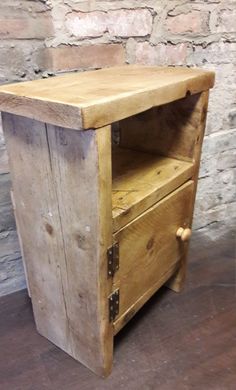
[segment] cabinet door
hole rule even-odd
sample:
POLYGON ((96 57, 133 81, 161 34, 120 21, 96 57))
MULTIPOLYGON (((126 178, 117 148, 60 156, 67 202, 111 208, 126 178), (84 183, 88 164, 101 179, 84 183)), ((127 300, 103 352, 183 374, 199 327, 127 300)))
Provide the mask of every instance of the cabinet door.
POLYGON ((114 289, 119 288, 120 300, 119 314, 114 323, 115 333, 121 328, 150 297, 154 292, 170 278, 177 268, 186 244, 176 237, 176 233, 179 227, 188 227, 191 219, 193 192, 193 181, 189 181, 183 185, 149 209, 114 235, 114 240, 119 243, 120 265, 118 270, 114 278, 114 289))

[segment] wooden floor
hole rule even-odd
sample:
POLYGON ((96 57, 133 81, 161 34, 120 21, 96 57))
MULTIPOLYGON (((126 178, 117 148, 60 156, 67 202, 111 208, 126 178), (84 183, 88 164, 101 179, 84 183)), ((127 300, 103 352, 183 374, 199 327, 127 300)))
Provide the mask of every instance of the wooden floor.
POLYGON ((116 337, 115 348, 114 367, 111 375, 107 380, 100 379, 38 334, 35 329, 30 301, 25 290, 0 298, 0 390, 118 390, 122 389, 133 390, 183 390, 187 389, 206 390, 235 390, 236 386, 236 299, 235 268, 235 235, 231 232, 215 244, 199 233, 194 236, 192 242, 188 279, 184 293, 176 294, 165 288, 161 289, 120 334, 116 337))

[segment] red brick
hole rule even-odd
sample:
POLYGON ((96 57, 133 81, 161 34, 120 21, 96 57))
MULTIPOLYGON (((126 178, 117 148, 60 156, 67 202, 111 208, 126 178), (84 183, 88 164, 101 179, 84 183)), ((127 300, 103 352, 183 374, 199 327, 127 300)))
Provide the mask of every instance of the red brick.
POLYGON ((182 43, 175 45, 171 45, 159 44, 156 46, 152 46, 147 42, 141 42, 136 44, 134 58, 135 58, 135 62, 143 64, 152 65, 181 65, 186 63, 187 51, 187 43, 182 43))
POLYGON ((169 16, 166 21, 166 26, 169 31, 174 34, 193 33, 199 33, 203 32, 206 27, 206 22, 208 17, 208 13, 202 13, 199 11, 192 11, 185 14, 181 14, 174 16, 169 16))
POLYGON ((88 68, 97 68, 109 66, 120 65, 125 64, 125 55, 124 50, 121 44, 102 44, 100 45, 78 46, 63 46, 55 48, 47 48, 41 51, 38 58, 38 63, 42 70, 51 70, 55 72, 59 71, 74 70, 88 68))
POLYGON ((152 16, 149 10, 145 9, 135 9, 133 10, 124 9, 120 10, 111 10, 107 12, 95 11, 86 13, 80 12, 74 12, 68 15, 66 22, 66 26, 69 32, 73 35, 80 38, 89 37, 95 37, 102 36, 107 31, 113 36, 127 37, 132 36, 145 36, 151 33, 152 27, 152 16))
POLYGON ((49 37, 53 35, 53 25, 50 11, 45 12, 34 15, 30 12, 27 12, 23 10, 15 10, 9 7, 5 11, 0 13, 0 38, 9 39, 43 39, 49 37))
POLYGON ((218 21, 217 32, 236 32, 236 9, 234 10, 223 10, 219 17, 218 21))
POLYGON ((145 36, 151 34, 152 26, 152 15, 148 9, 139 9, 131 10, 124 9, 120 10, 109 11, 108 26, 108 30, 111 35, 116 36, 124 37, 135 36, 145 36))
POLYGON ((68 15, 66 22, 66 26, 69 32, 73 35, 77 37, 97 37, 102 35, 106 31, 107 25, 107 15, 105 12, 96 11, 87 13, 79 12, 74 12, 68 15))
POLYGON ((142 64, 153 65, 157 64, 158 62, 158 58, 157 54, 156 49, 153 45, 152 47, 148 42, 142 42, 138 43, 135 43, 134 56, 134 62, 142 64))
POLYGON ((178 43, 180 44, 172 45, 171 44, 167 45, 161 44, 157 46, 158 54, 160 62, 161 63, 169 65, 182 65, 186 63, 187 53, 187 44, 185 43, 178 43))

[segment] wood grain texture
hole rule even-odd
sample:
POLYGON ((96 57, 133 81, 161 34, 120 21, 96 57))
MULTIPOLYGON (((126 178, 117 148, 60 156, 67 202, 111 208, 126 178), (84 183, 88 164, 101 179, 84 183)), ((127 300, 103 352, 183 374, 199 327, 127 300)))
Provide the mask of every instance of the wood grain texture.
POLYGON ((174 290, 179 292, 185 279, 188 244, 182 235, 178 234, 180 227, 185 233, 185 238, 189 238, 192 219, 208 99, 208 89, 214 85, 214 73, 195 69, 125 66, 0 87, 0 108, 10 113, 3 113, 3 125, 9 153, 18 229, 20 233, 36 323, 38 331, 66 352, 98 374, 105 376, 111 372, 113 349, 113 337, 155 292, 164 283, 174 290), (120 266, 113 278, 107 275, 107 250, 115 242, 119 242, 120 266), (113 324, 109 320, 108 296, 119 288, 120 300, 119 313, 113 324), (120 120, 120 144, 118 149, 111 150, 111 127, 106 125, 120 120), (14 114, 24 114, 28 118, 14 114))
POLYGON ((112 374, 105 380, 98 377, 39 335, 35 330, 30 301, 25 290, 0 298, 0 386, 1 390, 53 390, 145 390, 197 390, 234 390, 236 381, 235 363, 236 359, 235 328, 236 321, 235 298, 235 241, 236 233, 235 229, 224 233, 220 240, 213 241, 201 231, 195 232, 191 241, 189 270, 185 289, 179 296, 164 287, 155 294, 115 338, 115 364, 112 374))
POLYGON ((140 301, 142 304, 155 292, 155 288, 159 288, 171 275, 174 271, 176 265, 183 255, 184 247, 182 243, 176 238, 176 232, 180 226, 188 227, 190 221, 191 209, 192 205, 191 201, 194 184, 193 181, 189 181, 178 189, 163 199, 114 235, 114 240, 119 242, 120 260, 120 267, 114 277, 113 289, 120 288, 120 309, 119 316, 114 323, 115 333, 131 318, 140 306, 140 301))
MULTIPOLYGON (((194 188, 191 200, 190 218, 190 222, 189 227, 193 226, 192 225, 194 210, 195 201, 197 189, 199 170, 200 166, 201 152, 202 146, 205 130, 207 114, 208 105, 209 97, 209 91, 201 93, 199 98, 195 109, 196 113, 195 116, 196 116, 195 120, 197 124, 195 134, 195 142, 193 151, 192 158, 194 165, 194 170, 192 178, 194 182, 194 188)), ((187 261, 189 246, 187 242, 185 244, 185 250, 180 263, 180 267, 168 282, 166 285, 174 291, 178 292, 182 290, 186 278, 187 266, 187 261)))
POLYGON ((128 323, 149 300, 165 283, 168 280, 175 274, 179 267, 179 261, 170 265, 168 269, 157 278, 155 282, 151 286, 147 284, 144 294, 138 297, 138 298, 134 303, 130 305, 128 309, 114 321, 113 326, 114 331, 114 335, 117 335, 124 326, 128 324, 128 323))
POLYGON ((100 375, 106 375, 111 371, 113 342, 111 326, 108 321, 107 297, 111 289, 111 283, 107 280, 106 257, 106 249, 112 243, 111 226, 111 148, 109 127, 84 133, 51 126, 22 117, 4 114, 3 119, 4 132, 10 157, 11 170, 15 200, 29 282, 36 325, 39 332, 76 359, 100 375))
POLYGON ((17 234, 19 242, 21 252, 21 256, 24 270, 26 282, 27 289, 29 297, 31 297, 30 289, 29 284, 29 279, 26 266, 24 254, 23 250, 23 246, 20 229, 19 226, 17 211, 16 209, 14 195, 12 188, 10 191, 11 200, 14 214, 16 225, 17 230, 17 234))
POLYGON ((112 155, 112 196, 113 232, 120 229, 165 196, 185 182, 190 179, 193 173, 193 164, 191 163, 153 154, 138 152, 128 149, 114 148, 112 155))
POLYGON ((192 69, 180 67, 156 67, 133 65, 124 66, 79 73, 74 73, 48 79, 32 81, 9 85, 0 86, 0 110, 15 114, 27 116, 34 119, 56 125, 79 130, 94 128, 98 128, 146 110, 154 106, 162 105, 185 97, 187 93, 195 94, 213 87, 214 81, 214 73, 198 69, 192 69))
MULTIPOLYGON (((192 175, 195 185, 195 189, 191 200, 192 204, 190 212, 192 222, 197 185, 202 143, 203 141, 207 111, 209 92, 207 91, 191 96, 187 96, 183 99, 158 107, 153 108, 145 112, 121 121, 119 125, 120 129, 120 146, 125 148, 152 153, 173 157, 177 159, 188 161, 193 163, 192 175)), ((185 246, 185 253, 180 264, 180 268, 168 283, 168 286, 178 293, 183 287, 186 275, 188 244, 186 241, 185 246)))
POLYGON ((194 157, 195 145, 197 142, 199 122, 199 118, 202 110, 200 93, 193 96, 189 96, 171 103, 156 107, 144 112, 119 122, 120 132, 120 146, 136 150, 153 153, 176 158, 181 160, 192 161, 194 157))

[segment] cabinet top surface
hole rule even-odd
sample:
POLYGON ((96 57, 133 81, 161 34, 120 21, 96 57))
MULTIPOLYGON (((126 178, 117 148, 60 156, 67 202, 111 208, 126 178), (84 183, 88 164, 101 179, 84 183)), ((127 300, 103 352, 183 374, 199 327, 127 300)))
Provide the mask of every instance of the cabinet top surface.
POLYGON ((184 97, 189 93, 194 94, 210 89, 214 84, 214 72, 180 67, 162 67, 131 65, 127 65, 120 67, 106 68, 101 70, 73 73, 51 78, 0 86, 0 110, 61 126, 80 130, 92 128, 98 128, 116 121, 146 110, 154 106, 165 104, 184 97))

